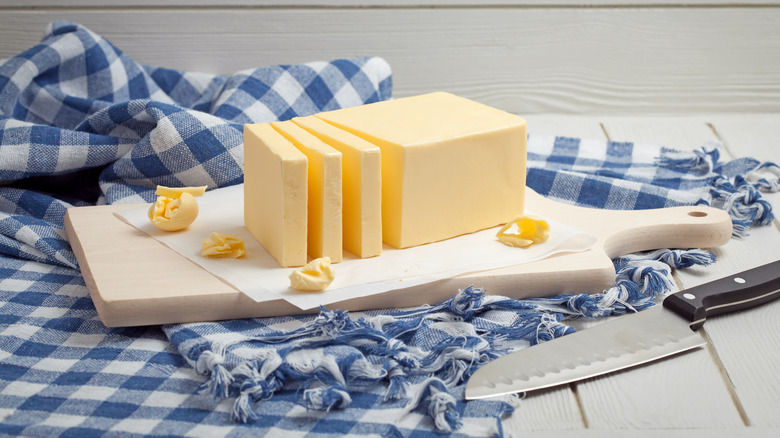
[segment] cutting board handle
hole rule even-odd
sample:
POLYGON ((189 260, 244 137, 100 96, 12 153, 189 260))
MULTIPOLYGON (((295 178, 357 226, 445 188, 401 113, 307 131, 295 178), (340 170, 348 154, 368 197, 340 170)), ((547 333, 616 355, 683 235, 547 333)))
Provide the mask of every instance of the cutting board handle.
POLYGON ((728 242, 732 234, 732 222, 727 212, 716 208, 703 206, 683 206, 667 208, 644 210, 620 211, 611 211, 611 219, 602 224, 605 229, 601 235, 606 236, 601 243, 605 254, 612 258, 634 252, 662 248, 709 248, 719 246, 728 242))

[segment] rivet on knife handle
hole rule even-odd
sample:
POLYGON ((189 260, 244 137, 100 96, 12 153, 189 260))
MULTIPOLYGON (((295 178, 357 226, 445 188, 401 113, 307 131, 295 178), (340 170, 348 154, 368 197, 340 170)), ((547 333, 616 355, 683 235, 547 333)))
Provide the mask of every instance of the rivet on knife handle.
POLYGON ((707 317, 745 309, 766 303, 780 297, 780 260, 752 269, 699 286, 690 288, 671 295, 663 301, 663 306, 673 311, 691 322, 690 326, 694 330, 699 329, 704 323, 707 317))

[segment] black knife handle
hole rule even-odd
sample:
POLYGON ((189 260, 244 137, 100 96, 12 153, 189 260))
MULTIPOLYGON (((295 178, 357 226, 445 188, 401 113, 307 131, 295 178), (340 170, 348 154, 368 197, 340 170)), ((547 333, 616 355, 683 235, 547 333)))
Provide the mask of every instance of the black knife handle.
POLYGON ((698 330, 704 323, 707 317, 745 309, 769 302, 780 297, 780 260, 768 264, 672 294, 663 300, 663 306, 691 321, 690 327, 694 330, 698 330))

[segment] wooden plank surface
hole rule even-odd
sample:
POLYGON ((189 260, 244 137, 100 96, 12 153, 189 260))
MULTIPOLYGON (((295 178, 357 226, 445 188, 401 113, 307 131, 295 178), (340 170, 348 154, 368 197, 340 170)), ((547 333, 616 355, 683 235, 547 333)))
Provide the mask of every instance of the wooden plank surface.
POLYGON ((56 19, 77 21, 104 36, 138 62, 171 68, 225 74, 260 66, 357 56, 383 56, 393 68, 396 98, 437 90, 449 91, 515 113, 578 113, 583 114, 673 112, 751 112, 780 111, 780 5, 749 6, 713 4, 690 7, 635 3, 625 6, 527 6, 481 7, 476 3, 444 8, 424 7, 220 7, 102 8, 16 7, 0 10, 0 58, 10 56, 36 44, 48 22, 56 19))
MULTIPOLYGON (((780 303, 776 301, 766 306, 715 320, 705 328, 723 368, 724 377, 731 386, 735 398, 743 412, 744 422, 749 426, 759 428, 780 428, 780 417, 777 410, 780 405, 780 369, 777 365, 780 347, 780 303)), ((728 152, 727 158, 748 156, 780 163, 780 152, 777 148, 777 131, 780 126, 780 115, 763 115, 759 117, 713 117, 711 124, 728 152)), ((780 258, 780 221, 776 218, 773 225, 755 228, 749 237, 742 241, 734 241, 720 249, 722 254, 718 271, 727 274, 780 258)), ((780 212, 780 192, 767 197, 773 204, 775 213, 780 212)), ((712 274, 703 272, 696 279, 710 278, 712 274)), ((692 282, 687 278, 681 278, 682 281, 692 282)))
MULTIPOLYGON (((248 7, 261 8, 277 7, 299 8, 314 7, 321 8, 364 7, 381 8, 406 7, 426 8, 435 7, 441 8, 452 7, 538 7, 561 6, 589 7, 600 6, 654 5, 670 6, 669 0, 644 0, 628 2, 624 0, 489 0, 485 1, 469 0, 261 0, 137 0, 132 3, 132 7, 163 8, 191 8, 222 6, 248 7)), ((747 6, 772 5, 778 4, 778 0, 687 0, 683 6, 695 5, 700 6, 732 6, 736 5, 747 6)), ((69 0, 66 7, 85 7, 100 8, 111 7, 126 8, 130 5, 124 0, 69 0)), ((3 0, 2 6, 29 8, 52 7, 64 7, 62 0, 3 0)))
MULTIPOLYGON (((711 343, 710 348, 666 360, 662 362, 537 394, 529 393, 514 415, 506 423, 507 429, 519 436, 528 432, 550 432, 550 436, 569 433, 573 436, 609 436, 616 431, 639 433, 663 430, 685 436, 709 435, 718 431, 737 436, 770 436, 777 432, 780 376, 777 365, 780 319, 780 301, 756 309, 708 321, 703 333, 711 343), (572 406, 576 406, 578 415, 572 413, 572 406)), ((724 159, 748 156, 780 162, 780 154, 772 146, 774 132, 780 121, 777 115, 737 116, 700 115, 668 117, 661 116, 579 117, 552 115, 527 116, 530 133, 627 140, 691 150, 710 140, 724 141, 724 159)), ((714 266, 677 271, 676 277, 679 288, 689 287, 780 258, 780 234, 776 220, 774 225, 755 228, 748 239, 733 240, 723 247, 713 250, 719 258, 714 266)))

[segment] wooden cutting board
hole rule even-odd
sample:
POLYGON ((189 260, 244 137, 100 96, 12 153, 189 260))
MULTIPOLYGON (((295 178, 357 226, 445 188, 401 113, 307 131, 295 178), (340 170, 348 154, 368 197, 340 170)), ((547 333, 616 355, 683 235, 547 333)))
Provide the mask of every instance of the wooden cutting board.
MULTIPOLYGON (((568 205, 549 200, 527 188, 526 208, 537 215, 555 220, 596 236, 597 240, 592 248, 583 252, 558 254, 542 260, 476 274, 465 275, 376 295, 339 302, 329 307, 351 310, 415 306, 440 302, 471 285, 484 288, 487 293, 517 298, 539 297, 568 293, 598 293, 614 285, 615 273, 611 258, 633 252, 661 248, 709 248, 724 244, 730 239, 732 228, 729 216, 719 209, 697 206, 632 211, 592 209, 568 205)), ((68 210, 65 219, 66 231, 101 320, 108 327, 148 325, 298 314, 305 312, 281 299, 257 303, 192 262, 146 234, 118 219, 113 213, 139 206, 135 205, 75 207, 68 210)))

